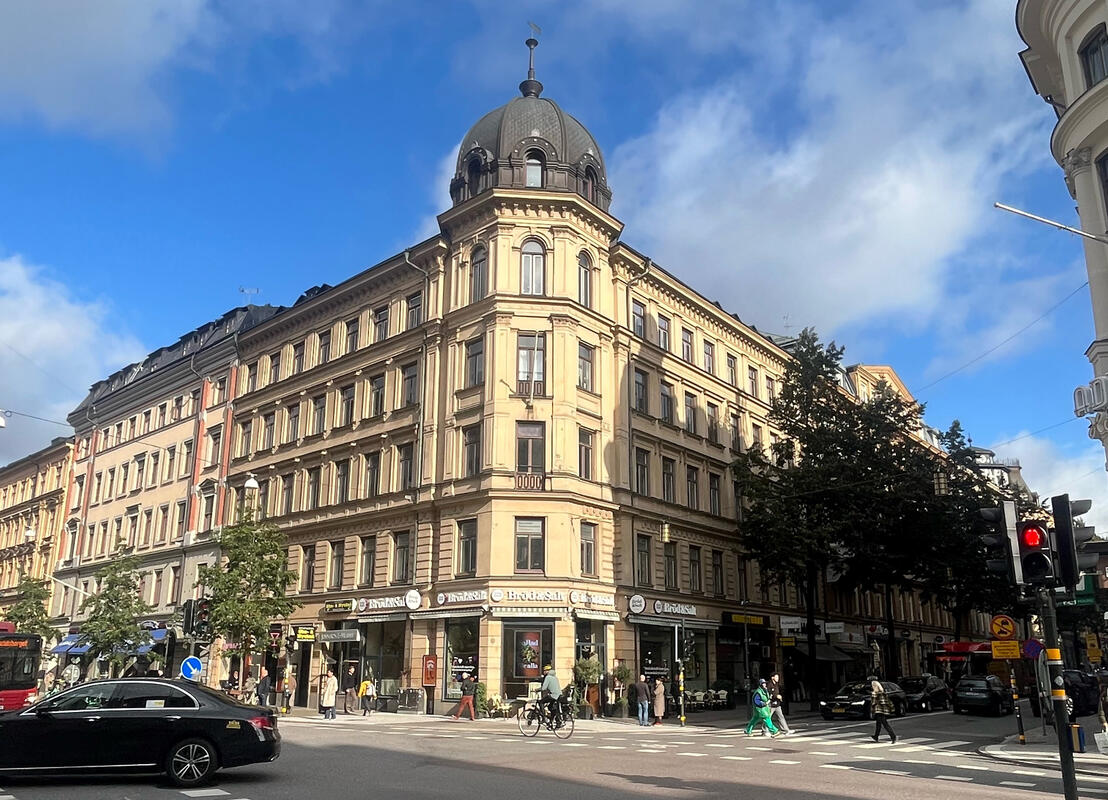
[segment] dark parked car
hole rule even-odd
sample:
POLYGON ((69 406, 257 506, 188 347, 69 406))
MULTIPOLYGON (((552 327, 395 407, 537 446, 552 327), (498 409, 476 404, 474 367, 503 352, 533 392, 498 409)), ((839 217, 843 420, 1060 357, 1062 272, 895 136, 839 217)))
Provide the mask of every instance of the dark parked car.
POLYGON ((177 786, 194 787, 209 781, 218 768, 272 761, 279 756, 281 739, 274 710, 240 704, 220 692, 182 680, 140 678, 96 681, 82 684, 47 698, 26 709, 0 714, 0 773, 133 772, 165 772, 177 786))
MULTIPOLYGON (((839 718, 852 718, 871 719, 871 682, 869 680, 845 685, 832 697, 820 701, 819 705, 822 716, 828 720, 839 718)), ((903 716, 907 709, 907 700, 904 690, 895 683, 882 680, 882 684, 894 707, 896 716, 903 716)))
POLYGON ((1097 713, 1099 704, 1100 683, 1096 675, 1078 670, 1067 670, 1063 671, 1064 686, 1067 696, 1067 710, 1071 717, 1087 716, 1097 713))
POLYGON ((926 712, 936 709, 950 709, 950 689, 943 680, 936 676, 927 674, 920 676, 908 676, 900 678, 898 683, 904 691, 906 695, 908 709, 926 712))
POLYGON ((996 715, 1013 713, 1015 705, 1011 690, 1000 679, 993 675, 982 675, 978 676, 964 676, 957 683, 952 700, 953 709, 956 714, 973 710, 990 712, 996 715))

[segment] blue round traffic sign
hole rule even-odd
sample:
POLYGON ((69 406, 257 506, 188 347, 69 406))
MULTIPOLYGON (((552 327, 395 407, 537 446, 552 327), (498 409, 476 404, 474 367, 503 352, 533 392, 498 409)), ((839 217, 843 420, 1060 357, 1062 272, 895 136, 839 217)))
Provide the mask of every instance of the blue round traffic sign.
POLYGON ((180 672, 181 677, 188 680, 196 680, 202 672, 203 666, 202 661, 198 658, 194 656, 190 656, 182 661, 180 672))

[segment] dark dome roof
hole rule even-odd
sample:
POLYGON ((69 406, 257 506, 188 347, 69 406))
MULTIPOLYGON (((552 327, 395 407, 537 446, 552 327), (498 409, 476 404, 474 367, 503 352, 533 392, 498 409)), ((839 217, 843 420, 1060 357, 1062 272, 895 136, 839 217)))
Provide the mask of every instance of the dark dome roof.
POLYGON ((520 86, 522 95, 484 115, 467 133, 461 144, 450 194, 456 205, 494 186, 527 188, 525 166, 528 154, 536 151, 541 154, 543 163, 542 189, 576 192, 606 211, 611 197, 601 151, 594 138, 578 120, 564 111, 552 100, 540 97, 543 85, 534 79, 533 67, 520 86))

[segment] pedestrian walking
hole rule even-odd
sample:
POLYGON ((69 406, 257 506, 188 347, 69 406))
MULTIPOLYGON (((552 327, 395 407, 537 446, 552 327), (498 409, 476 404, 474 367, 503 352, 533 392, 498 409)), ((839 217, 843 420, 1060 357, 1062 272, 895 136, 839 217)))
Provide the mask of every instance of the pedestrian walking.
POLYGON ((453 718, 455 720, 460 719, 461 713, 468 708, 471 721, 476 721, 474 702, 476 690, 476 683, 470 673, 464 673, 462 677, 461 690, 462 694, 457 711, 453 718))
POLYGON ((654 693, 654 720, 653 725, 661 725, 663 717, 665 713, 665 705, 666 701, 665 694, 664 677, 658 677, 655 682, 654 693))
POLYGON ((320 706, 323 713, 324 719, 332 720, 336 718, 335 711, 335 707, 338 690, 338 681, 332 668, 328 668, 326 675, 321 684, 320 699, 320 706))
POLYGON ((363 713, 363 717, 371 715, 374 710, 377 692, 375 685, 371 677, 367 677, 362 683, 359 688, 359 695, 361 702, 361 708, 363 713))
POLYGON ((260 671, 260 678, 255 688, 258 705, 263 706, 268 705, 268 701, 271 690, 272 682, 268 670, 263 666, 260 671))
POLYGON ((634 684, 634 688, 638 710, 638 720, 640 726, 649 726, 650 722, 650 703, 651 693, 649 685, 647 684, 645 675, 640 674, 638 681, 634 684))
POLYGON ((286 670, 286 676, 283 685, 283 693, 282 691, 283 700, 282 713, 289 714, 291 710, 291 706, 292 698, 295 692, 296 684, 294 673, 291 667, 286 670))
POLYGON ((758 685, 751 697, 752 714, 745 730, 746 735, 751 735, 755 727, 762 726, 772 735, 777 736, 778 730, 771 719, 770 697, 765 677, 758 680, 758 685))
POLYGON ((876 722, 875 731, 872 737, 874 742, 878 742, 882 726, 888 732, 892 744, 897 743, 897 736, 888 721, 888 717, 895 713, 895 707, 879 680, 873 679, 871 683, 872 694, 871 699, 871 709, 876 722))
POLYGON ((791 735, 794 731, 789 726, 785 718, 783 704, 784 704, 783 687, 779 673, 775 672, 771 676, 768 685, 771 713, 771 721, 784 735, 791 735))
POLYGON ((343 678, 342 688, 344 699, 344 714, 348 715, 352 713, 352 709, 357 709, 359 702, 357 694, 358 684, 357 677, 355 673, 355 665, 349 665, 343 678))

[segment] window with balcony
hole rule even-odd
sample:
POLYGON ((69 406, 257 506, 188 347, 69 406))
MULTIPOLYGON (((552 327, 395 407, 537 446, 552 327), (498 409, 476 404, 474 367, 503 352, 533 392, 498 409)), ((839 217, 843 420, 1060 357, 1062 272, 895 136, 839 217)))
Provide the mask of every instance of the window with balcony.
POLYGON ((516 488, 539 490, 544 489, 545 461, 545 424, 540 422, 517 422, 517 455, 516 488))
POLYGON ((458 521, 458 563, 456 575, 461 576, 470 576, 475 575, 477 567, 477 523, 476 519, 458 521))
POLYGON ((545 567, 545 520, 541 518, 528 518, 516 517, 515 522, 515 573, 541 573, 545 567))
POLYGON ((652 585, 651 538, 648 534, 636 534, 636 585, 642 587, 648 587, 652 585))
POLYGON ((532 396, 545 396, 545 333, 518 333, 517 338, 517 385, 516 390, 518 394, 532 396))

